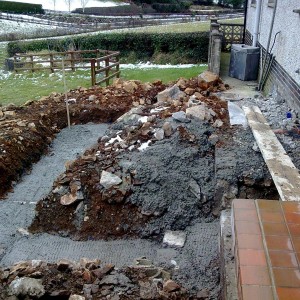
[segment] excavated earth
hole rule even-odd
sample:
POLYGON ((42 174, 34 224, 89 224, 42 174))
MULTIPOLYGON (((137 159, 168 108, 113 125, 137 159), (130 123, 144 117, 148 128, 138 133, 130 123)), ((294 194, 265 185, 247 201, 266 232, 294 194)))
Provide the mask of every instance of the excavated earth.
MULTIPOLYGON (((40 158, 41 154, 45 152, 58 131, 67 126, 67 120, 65 102, 65 95, 56 93, 52 93, 49 97, 45 97, 36 102, 29 101, 24 105, 19 107, 12 105, 0 108, 0 177, 0 197, 4 195, 12 187, 12 183, 19 179, 21 174, 35 162, 40 158)), ((72 124, 83 124, 91 122, 98 123, 111 123, 131 108, 133 102, 138 102, 142 99, 150 104, 158 92, 164 89, 164 85, 158 82, 152 85, 140 84, 136 85, 134 89, 128 88, 117 89, 114 87, 102 88, 98 87, 90 89, 81 88, 70 91, 67 95, 69 102, 71 121, 72 124)))
MULTIPOLYGON (((196 78, 189 80, 182 79, 169 85, 169 90, 159 82, 151 84, 143 84, 137 81, 125 82, 118 80, 108 88, 79 89, 71 91, 68 95, 72 124, 78 124, 107 122, 112 123, 105 135, 76 159, 65 164, 66 171, 54 181, 52 191, 37 203, 35 217, 29 229, 32 235, 47 234, 81 241, 133 239, 144 239, 161 244, 166 230, 192 234, 187 239, 185 248, 174 250, 164 243, 166 258, 173 251, 181 254, 187 252, 185 265, 178 269, 175 260, 156 267, 147 259, 133 267, 116 268, 95 262, 82 262, 78 265, 71 262, 58 262, 54 264, 31 261, 5 269, 1 273, 3 293, 2 298, 7 296, 14 280, 24 277, 39 279, 46 291, 40 299, 68 299, 71 294, 84 295, 85 299, 220 299, 220 268, 217 250, 218 230, 218 219, 221 210, 229 206, 232 198, 253 198, 278 199, 278 195, 260 152, 253 150, 254 139, 250 129, 230 126, 227 103, 216 96, 216 92, 224 91, 228 88, 218 78, 205 83, 196 78), (201 244, 204 253, 193 252, 193 244, 201 244), (204 265, 198 264, 198 258, 204 261, 204 265)), ((20 177, 45 151, 57 132, 67 125, 64 95, 53 94, 40 101, 29 103, 21 107, 8 106, 2 109, 0 144, 0 191, 5 200, 5 195, 20 177)))

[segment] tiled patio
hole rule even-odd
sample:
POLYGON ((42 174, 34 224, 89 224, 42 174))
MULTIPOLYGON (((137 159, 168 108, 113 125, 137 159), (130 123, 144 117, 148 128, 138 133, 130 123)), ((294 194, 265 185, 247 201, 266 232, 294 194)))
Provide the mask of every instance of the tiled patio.
POLYGON ((233 201, 232 212, 232 223, 234 248, 236 263, 239 299, 248 300, 267 300, 271 299, 288 300, 300 300, 300 207, 300 202, 287 202, 267 200, 249 200, 237 199, 233 201))

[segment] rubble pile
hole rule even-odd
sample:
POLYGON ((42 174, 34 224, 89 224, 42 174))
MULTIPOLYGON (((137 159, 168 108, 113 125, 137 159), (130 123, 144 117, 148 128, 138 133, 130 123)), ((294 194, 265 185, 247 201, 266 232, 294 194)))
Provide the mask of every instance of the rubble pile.
MULTIPOLYGON (((218 91, 222 85, 217 77, 211 82, 209 88, 203 90, 198 78, 190 80, 181 79, 174 85, 157 94, 156 104, 139 103, 115 122, 107 136, 102 137, 94 147, 88 150, 79 158, 66 164, 66 171, 54 183, 52 192, 38 203, 36 217, 30 229, 33 232, 47 232, 79 239, 103 239, 134 236, 160 236, 166 228, 174 230, 183 229, 199 217, 206 217, 212 221, 211 212, 216 205, 213 200, 214 196, 214 152, 215 140, 210 140, 212 133, 219 127, 228 126, 227 103, 213 95, 207 97, 209 90, 218 91), (158 171, 155 179, 151 170, 154 166, 158 171), (161 148, 165 155, 152 153, 161 148), (170 189, 177 180, 177 188, 170 189), (149 163, 144 157, 150 158, 149 163), (179 199, 174 202, 174 196, 179 199)), ((114 87, 127 86, 120 79, 114 82, 114 87)))
MULTIPOLYGON (((39 101, 29 101, 24 105, 19 107, 12 105, 0 108, 0 197, 4 195, 9 189, 14 181, 16 181, 26 168, 30 167, 31 163, 37 161, 52 140, 55 134, 61 129, 67 126, 67 120, 64 94, 52 93, 49 97, 44 97, 39 101)), ((160 82, 149 84, 143 84, 138 81, 129 81, 121 85, 105 88, 97 87, 88 89, 80 88, 68 92, 67 96, 69 105, 72 124, 84 124, 90 122, 98 123, 105 122, 112 122, 127 111, 134 105, 141 103, 152 103, 157 93, 164 89, 164 85, 160 82)))
POLYGON ((171 279, 173 270, 166 270, 156 266, 149 260, 145 258, 140 258, 136 260, 135 265, 120 269, 110 264, 102 265, 99 260, 90 260, 83 257, 79 262, 75 262, 63 259, 55 263, 49 263, 39 260, 24 261, 16 264, 11 267, 0 270, 0 299, 6 300, 25 299, 64 299, 74 300, 97 299, 191 299, 186 290, 177 283, 171 279))

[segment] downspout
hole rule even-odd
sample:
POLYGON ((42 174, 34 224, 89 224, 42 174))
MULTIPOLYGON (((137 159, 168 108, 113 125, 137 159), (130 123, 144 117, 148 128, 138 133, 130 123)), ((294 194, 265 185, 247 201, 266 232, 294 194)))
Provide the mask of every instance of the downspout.
POLYGON ((244 6, 245 5, 244 9, 245 9, 244 23, 243 38, 243 44, 245 44, 245 40, 246 30, 247 21, 248 5, 248 0, 245 0, 244 6))
POLYGON ((252 46, 256 47, 257 44, 259 31, 260 19, 261 12, 262 0, 257 0, 256 5, 255 20, 254 24, 254 28, 253 39, 252 46))
POLYGON ((270 46, 271 39, 273 30, 275 17, 277 8, 277 0, 275 0, 274 5, 273 13, 271 22, 270 26, 270 30, 268 38, 267 46, 262 67, 262 77, 261 77, 259 82, 258 89, 260 92, 262 89, 262 79, 264 75, 266 65, 267 57, 268 59, 268 54, 270 46))

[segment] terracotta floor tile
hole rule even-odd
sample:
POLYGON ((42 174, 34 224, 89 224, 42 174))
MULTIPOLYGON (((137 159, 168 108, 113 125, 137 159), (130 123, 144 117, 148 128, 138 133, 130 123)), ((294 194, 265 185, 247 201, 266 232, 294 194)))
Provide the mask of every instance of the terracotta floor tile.
POLYGON ((251 199, 234 199, 232 203, 234 208, 237 209, 250 209, 254 210, 256 209, 255 205, 255 201, 251 199))
POLYGON ((287 212, 292 212, 296 213, 296 212, 300 213, 300 203, 298 202, 293 202, 287 201, 285 202, 281 202, 283 210, 287 212))
POLYGON ((272 289, 270 286, 266 286, 250 285, 243 285, 242 288, 243 300, 274 300, 273 296, 272 289))
POLYGON ((288 223, 288 226, 291 236, 298 237, 300 237, 300 224, 298 224, 288 223))
POLYGON ((300 270, 298 269, 278 268, 273 268, 273 271, 275 282, 276 287, 293 287, 300 288, 300 270))
POLYGON ((262 223, 262 224, 265 236, 271 235, 282 236, 280 235, 288 236, 289 234, 286 225, 283 223, 271 223, 266 222, 262 223))
POLYGON ((300 224, 300 213, 286 212, 285 213, 285 217, 287 222, 290 223, 300 224))
POLYGON ((280 250, 289 251, 293 251, 293 249, 292 240, 287 236, 266 236, 265 238, 267 246, 269 250, 280 250))
POLYGON ((242 285, 253 285, 270 286, 271 282, 269 274, 267 267, 257 266, 240 266, 240 271, 241 281, 242 285))
POLYGON ((281 211, 281 207, 279 201, 273 200, 257 200, 257 203, 260 211, 261 210, 272 211, 279 212, 281 211))
POLYGON ((280 223, 286 222, 285 221, 283 215, 281 212, 276 212, 260 210, 260 215, 262 222, 280 223))
POLYGON ((300 289, 298 288, 277 288, 276 290, 277 292, 278 300, 299 300, 300 298, 300 289))
POLYGON ((238 234, 237 237, 237 244, 239 249, 258 249, 262 250, 264 249, 263 246, 262 238, 260 235, 250 234, 238 234))
POLYGON ((259 222, 258 216, 256 210, 242 209, 234 209, 234 219, 238 221, 244 221, 255 222, 259 222))
POLYGON ((260 227, 258 223, 250 222, 240 221, 236 221, 235 224, 236 233, 239 234, 254 234, 261 235, 261 231, 260 227))
POLYGON ((238 252, 239 259, 239 263, 242 267, 242 265, 251 266, 267 266, 267 263, 265 254, 264 250, 246 249, 239 249, 238 252))
POLYGON ((300 237, 293 237, 292 239, 294 246, 294 248, 295 252, 299 252, 300 254, 300 237))
POLYGON ((292 252, 283 251, 279 251, 269 250, 269 253, 271 264, 274 267, 293 268, 298 268, 298 264, 296 255, 292 252))

